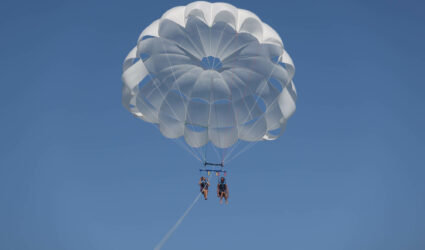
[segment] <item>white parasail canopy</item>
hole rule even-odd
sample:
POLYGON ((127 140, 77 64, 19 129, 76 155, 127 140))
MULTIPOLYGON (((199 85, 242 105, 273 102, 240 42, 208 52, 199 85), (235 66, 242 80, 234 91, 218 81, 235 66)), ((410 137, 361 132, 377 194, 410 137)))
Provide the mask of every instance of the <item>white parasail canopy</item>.
POLYGON ((199 148, 210 142, 217 148, 229 148, 240 140, 251 142, 276 139, 283 133, 287 120, 295 111, 296 90, 292 80, 295 72, 294 65, 289 55, 285 50, 281 39, 277 33, 250 11, 239 9, 227 3, 210 3, 201 1, 170 9, 159 19, 155 21, 142 32, 135 47, 130 51, 123 64, 123 83, 122 97, 123 105, 133 114, 146 122, 158 124, 161 132, 167 138, 175 138, 184 137, 185 143, 194 148, 199 148))

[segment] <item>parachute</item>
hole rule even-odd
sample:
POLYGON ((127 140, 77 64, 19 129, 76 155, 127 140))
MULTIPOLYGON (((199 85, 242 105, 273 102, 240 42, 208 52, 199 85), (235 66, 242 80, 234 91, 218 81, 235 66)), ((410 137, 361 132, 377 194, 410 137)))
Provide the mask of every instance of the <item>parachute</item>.
POLYGON ((224 163, 238 146, 277 139, 283 132, 288 119, 294 113, 297 94, 292 80, 295 70, 291 57, 285 50, 281 38, 273 28, 263 22, 253 13, 225 3, 211 3, 199 1, 188 5, 172 8, 143 30, 135 46, 124 60, 122 79, 124 83, 122 90, 122 103, 132 114, 146 122, 156 125, 163 136, 171 139, 182 140, 185 147, 196 157, 203 162, 207 161, 207 148, 213 148, 219 158, 218 162, 224 163))

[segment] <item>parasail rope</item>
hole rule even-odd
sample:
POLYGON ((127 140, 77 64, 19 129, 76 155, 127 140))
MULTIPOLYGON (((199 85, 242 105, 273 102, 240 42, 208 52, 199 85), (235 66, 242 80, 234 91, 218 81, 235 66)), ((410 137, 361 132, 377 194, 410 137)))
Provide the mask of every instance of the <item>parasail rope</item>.
POLYGON ((196 151, 193 150, 183 142, 179 141, 179 139, 175 139, 171 140, 174 141, 176 145, 177 145, 185 150, 194 157, 202 163, 205 161, 203 160, 197 155, 196 151))
POLYGON ((160 250, 165 243, 166 243, 169 238, 179 226, 183 221, 185 218, 189 213, 200 198, 202 194, 201 192, 200 192, 189 206, 175 224, 167 233, 155 247, 154 250, 160 250))
POLYGON ((226 158, 225 161, 227 164, 232 161, 245 152, 251 148, 259 142, 260 141, 255 141, 257 142, 253 142, 241 148, 239 152, 238 152, 227 160, 226 158))
MULTIPOLYGON (((198 160, 202 163, 206 160, 203 160, 197 155, 195 151, 191 150, 187 145, 181 142, 177 139, 173 139, 170 141, 172 141, 177 145, 182 148, 198 160)), ((149 123, 150 124, 154 127, 157 128, 157 124, 149 123)))
MULTIPOLYGON (((155 247, 154 250, 160 250, 162 247, 164 245, 174 232, 180 225, 198 201, 203 193, 205 186, 202 190, 195 198, 189 206, 184 212, 174 225, 161 240, 155 247)), ((209 173, 208 176, 209 178, 209 173)))

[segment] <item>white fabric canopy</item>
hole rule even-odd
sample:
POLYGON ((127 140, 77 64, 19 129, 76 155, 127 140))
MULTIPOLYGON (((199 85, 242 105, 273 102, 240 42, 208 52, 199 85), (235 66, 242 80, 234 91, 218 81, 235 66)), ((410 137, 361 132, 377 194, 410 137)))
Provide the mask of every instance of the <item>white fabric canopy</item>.
POLYGON ((145 29, 140 36, 136 47, 131 50, 123 64, 123 86, 122 95, 123 105, 134 115, 147 122, 158 124, 161 132, 166 138, 178 138, 183 136, 188 145, 195 148, 203 146, 210 141, 218 148, 229 148, 239 140, 252 142, 260 140, 273 140, 281 135, 288 119, 295 111, 296 90, 292 81, 295 71, 294 65, 289 55, 284 49, 282 41, 277 33, 250 11, 238 9, 231 5, 224 3, 194 2, 188 5, 172 8, 145 29))

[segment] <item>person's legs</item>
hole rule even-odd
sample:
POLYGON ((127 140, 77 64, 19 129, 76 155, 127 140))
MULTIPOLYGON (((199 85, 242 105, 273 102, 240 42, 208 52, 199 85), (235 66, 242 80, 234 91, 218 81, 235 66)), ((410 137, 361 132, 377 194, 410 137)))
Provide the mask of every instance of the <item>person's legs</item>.
POLYGON ((204 192, 204 197, 206 201, 208 197, 208 189, 205 189, 204 192))
POLYGON ((223 192, 219 192, 219 199, 220 197, 219 203, 222 204, 223 192))
POLYGON ((228 194, 226 193, 224 193, 224 195, 226 206, 228 203, 228 194))

